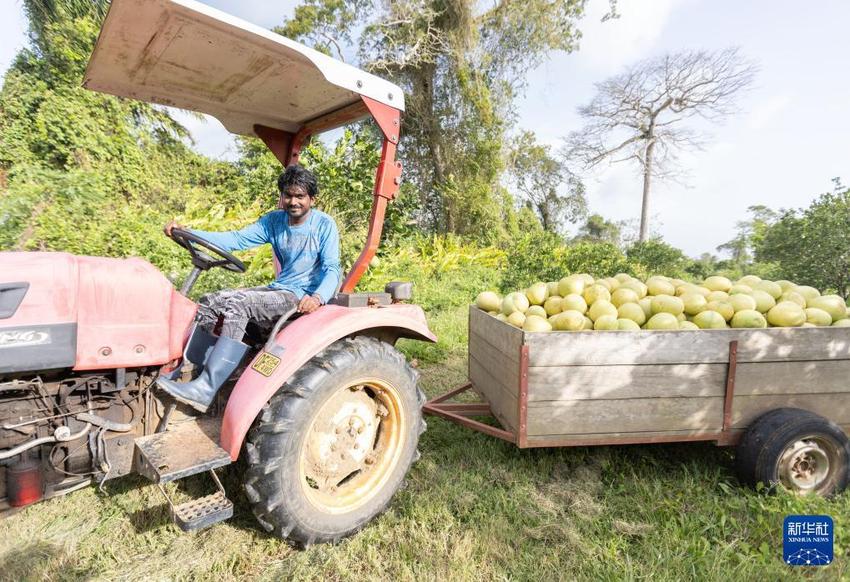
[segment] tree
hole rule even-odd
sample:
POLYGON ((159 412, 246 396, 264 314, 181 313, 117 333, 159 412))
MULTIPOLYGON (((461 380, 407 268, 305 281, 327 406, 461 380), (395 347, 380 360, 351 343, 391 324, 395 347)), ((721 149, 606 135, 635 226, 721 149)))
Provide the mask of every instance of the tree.
POLYGON ((608 242, 617 245, 621 242, 621 224, 611 221, 609 221, 599 214, 592 214, 587 218, 585 222, 580 228, 573 242, 589 241, 592 242, 608 242))
POLYGON ((766 228, 763 236, 754 249, 756 260, 777 263, 781 276, 799 283, 813 286, 823 290, 832 290, 847 298, 850 293, 850 191, 837 180, 834 192, 822 194, 806 209, 785 211, 777 221, 766 228))
POLYGON ((626 249, 626 256, 630 262, 639 264, 646 268, 647 273, 676 277, 684 275, 691 262, 681 250, 665 242, 658 237, 644 241, 637 242, 626 249))
POLYGON ((650 190, 653 177, 661 179, 671 177, 676 169, 677 154, 682 150, 700 146, 700 135, 685 126, 687 120, 696 117, 711 121, 718 121, 734 112, 734 102, 739 93, 750 86, 756 72, 756 66, 744 59, 735 47, 714 52, 700 51, 685 51, 642 61, 620 74, 597 84, 597 94, 589 104, 579 109, 579 113, 588 122, 582 130, 571 134, 567 141, 568 156, 580 160, 588 169, 605 162, 634 161, 643 177, 643 189, 639 241, 647 240, 650 190))
POLYGON ((753 261, 753 248, 760 243, 770 225, 778 219, 782 212, 773 210, 763 205, 752 205, 747 210, 751 216, 750 220, 738 221, 736 225, 737 234, 734 238, 715 248, 719 252, 729 253, 732 264, 739 269, 743 269, 753 261))
POLYGON ((549 147, 538 143, 532 132, 523 132, 516 141, 512 154, 510 167, 513 185, 520 196, 537 215, 544 229, 551 232, 561 232, 566 223, 574 223, 587 213, 587 203, 584 193, 584 185, 566 166, 562 161, 552 156, 549 147), (562 187, 566 188, 566 193, 561 193, 562 187))
POLYGON ((574 25, 583 12, 585 0, 503 0, 487 4, 468 0, 306 0, 276 32, 340 55, 354 50, 359 65, 399 84, 406 93, 405 120, 399 154, 405 165, 405 179, 413 184, 420 194, 420 223, 427 229, 439 232, 454 232, 491 240, 503 227, 500 182, 505 154, 504 134, 515 116, 515 99, 525 85, 526 72, 541 62, 553 50, 573 51, 580 33, 574 25))

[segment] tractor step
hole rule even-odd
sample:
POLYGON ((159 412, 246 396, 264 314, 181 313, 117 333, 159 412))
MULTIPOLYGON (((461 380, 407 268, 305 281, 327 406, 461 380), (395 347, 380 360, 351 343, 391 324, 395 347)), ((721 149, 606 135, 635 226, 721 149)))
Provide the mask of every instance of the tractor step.
POLYGON ((171 507, 172 518, 182 531, 191 531, 207 527, 232 517, 234 509, 233 504, 221 491, 171 507))
POLYGON ((201 418, 193 421, 186 421, 170 426, 167 431, 141 437, 135 439, 135 471, 156 483, 165 483, 230 464, 231 460, 229 453, 219 446, 219 420, 212 418, 201 418))

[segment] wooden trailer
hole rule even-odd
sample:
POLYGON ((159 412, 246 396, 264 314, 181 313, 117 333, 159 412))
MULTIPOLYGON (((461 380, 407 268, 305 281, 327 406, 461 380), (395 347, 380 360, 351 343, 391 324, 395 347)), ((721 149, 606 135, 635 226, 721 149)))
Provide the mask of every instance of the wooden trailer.
POLYGON ((785 480, 792 488, 829 493, 846 485, 850 450, 845 434, 850 426, 850 329, 838 327, 706 330, 695 331, 525 332, 471 306, 469 312, 468 383, 426 403, 425 411, 516 444, 519 448, 701 441, 712 441, 721 446, 739 445, 739 472, 746 482, 785 480), (471 388, 484 402, 459 404, 449 400, 471 388), (500 428, 473 418, 492 414, 500 428), (777 449, 777 439, 784 441, 784 447, 764 453, 765 440, 777 449))

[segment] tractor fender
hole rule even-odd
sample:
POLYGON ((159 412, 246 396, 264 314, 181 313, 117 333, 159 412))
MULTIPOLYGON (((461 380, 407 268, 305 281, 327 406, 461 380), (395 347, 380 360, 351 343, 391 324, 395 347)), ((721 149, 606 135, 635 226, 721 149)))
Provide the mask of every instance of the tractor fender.
POLYGON ((300 317, 282 329, 276 337, 274 351, 281 360, 272 370, 264 369, 266 376, 252 367, 266 352, 261 350, 246 368, 236 384, 227 402, 222 423, 221 445, 230 455, 233 460, 237 459, 245 437, 254 420, 268 401, 295 372, 319 352, 336 341, 349 336, 371 334, 380 336, 405 337, 436 343, 437 338, 428 328, 423 310, 417 305, 396 304, 387 306, 352 308, 330 305, 323 306, 311 314, 300 317))

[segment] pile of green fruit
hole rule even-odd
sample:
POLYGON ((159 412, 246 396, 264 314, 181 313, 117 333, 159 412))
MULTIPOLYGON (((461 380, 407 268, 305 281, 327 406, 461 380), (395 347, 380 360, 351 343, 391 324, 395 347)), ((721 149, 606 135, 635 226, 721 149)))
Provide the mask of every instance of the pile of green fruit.
POLYGON ((527 290, 510 293, 503 297, 492 291, 481 292, 476 299, 476 306, 503 321, 527 331, 646 330, 681 330, 783 327, 850 326, 847 307, 843 298, 837 295, 822 295, 817 289, 783 280, 773 282, 749 274, 734 282, 723 276, 710 276, 700 284, 657 275, 642 281, 622 272, 613 277, 596 279, 587 274, 573 274, 555 282, 533 284, 527 290))

